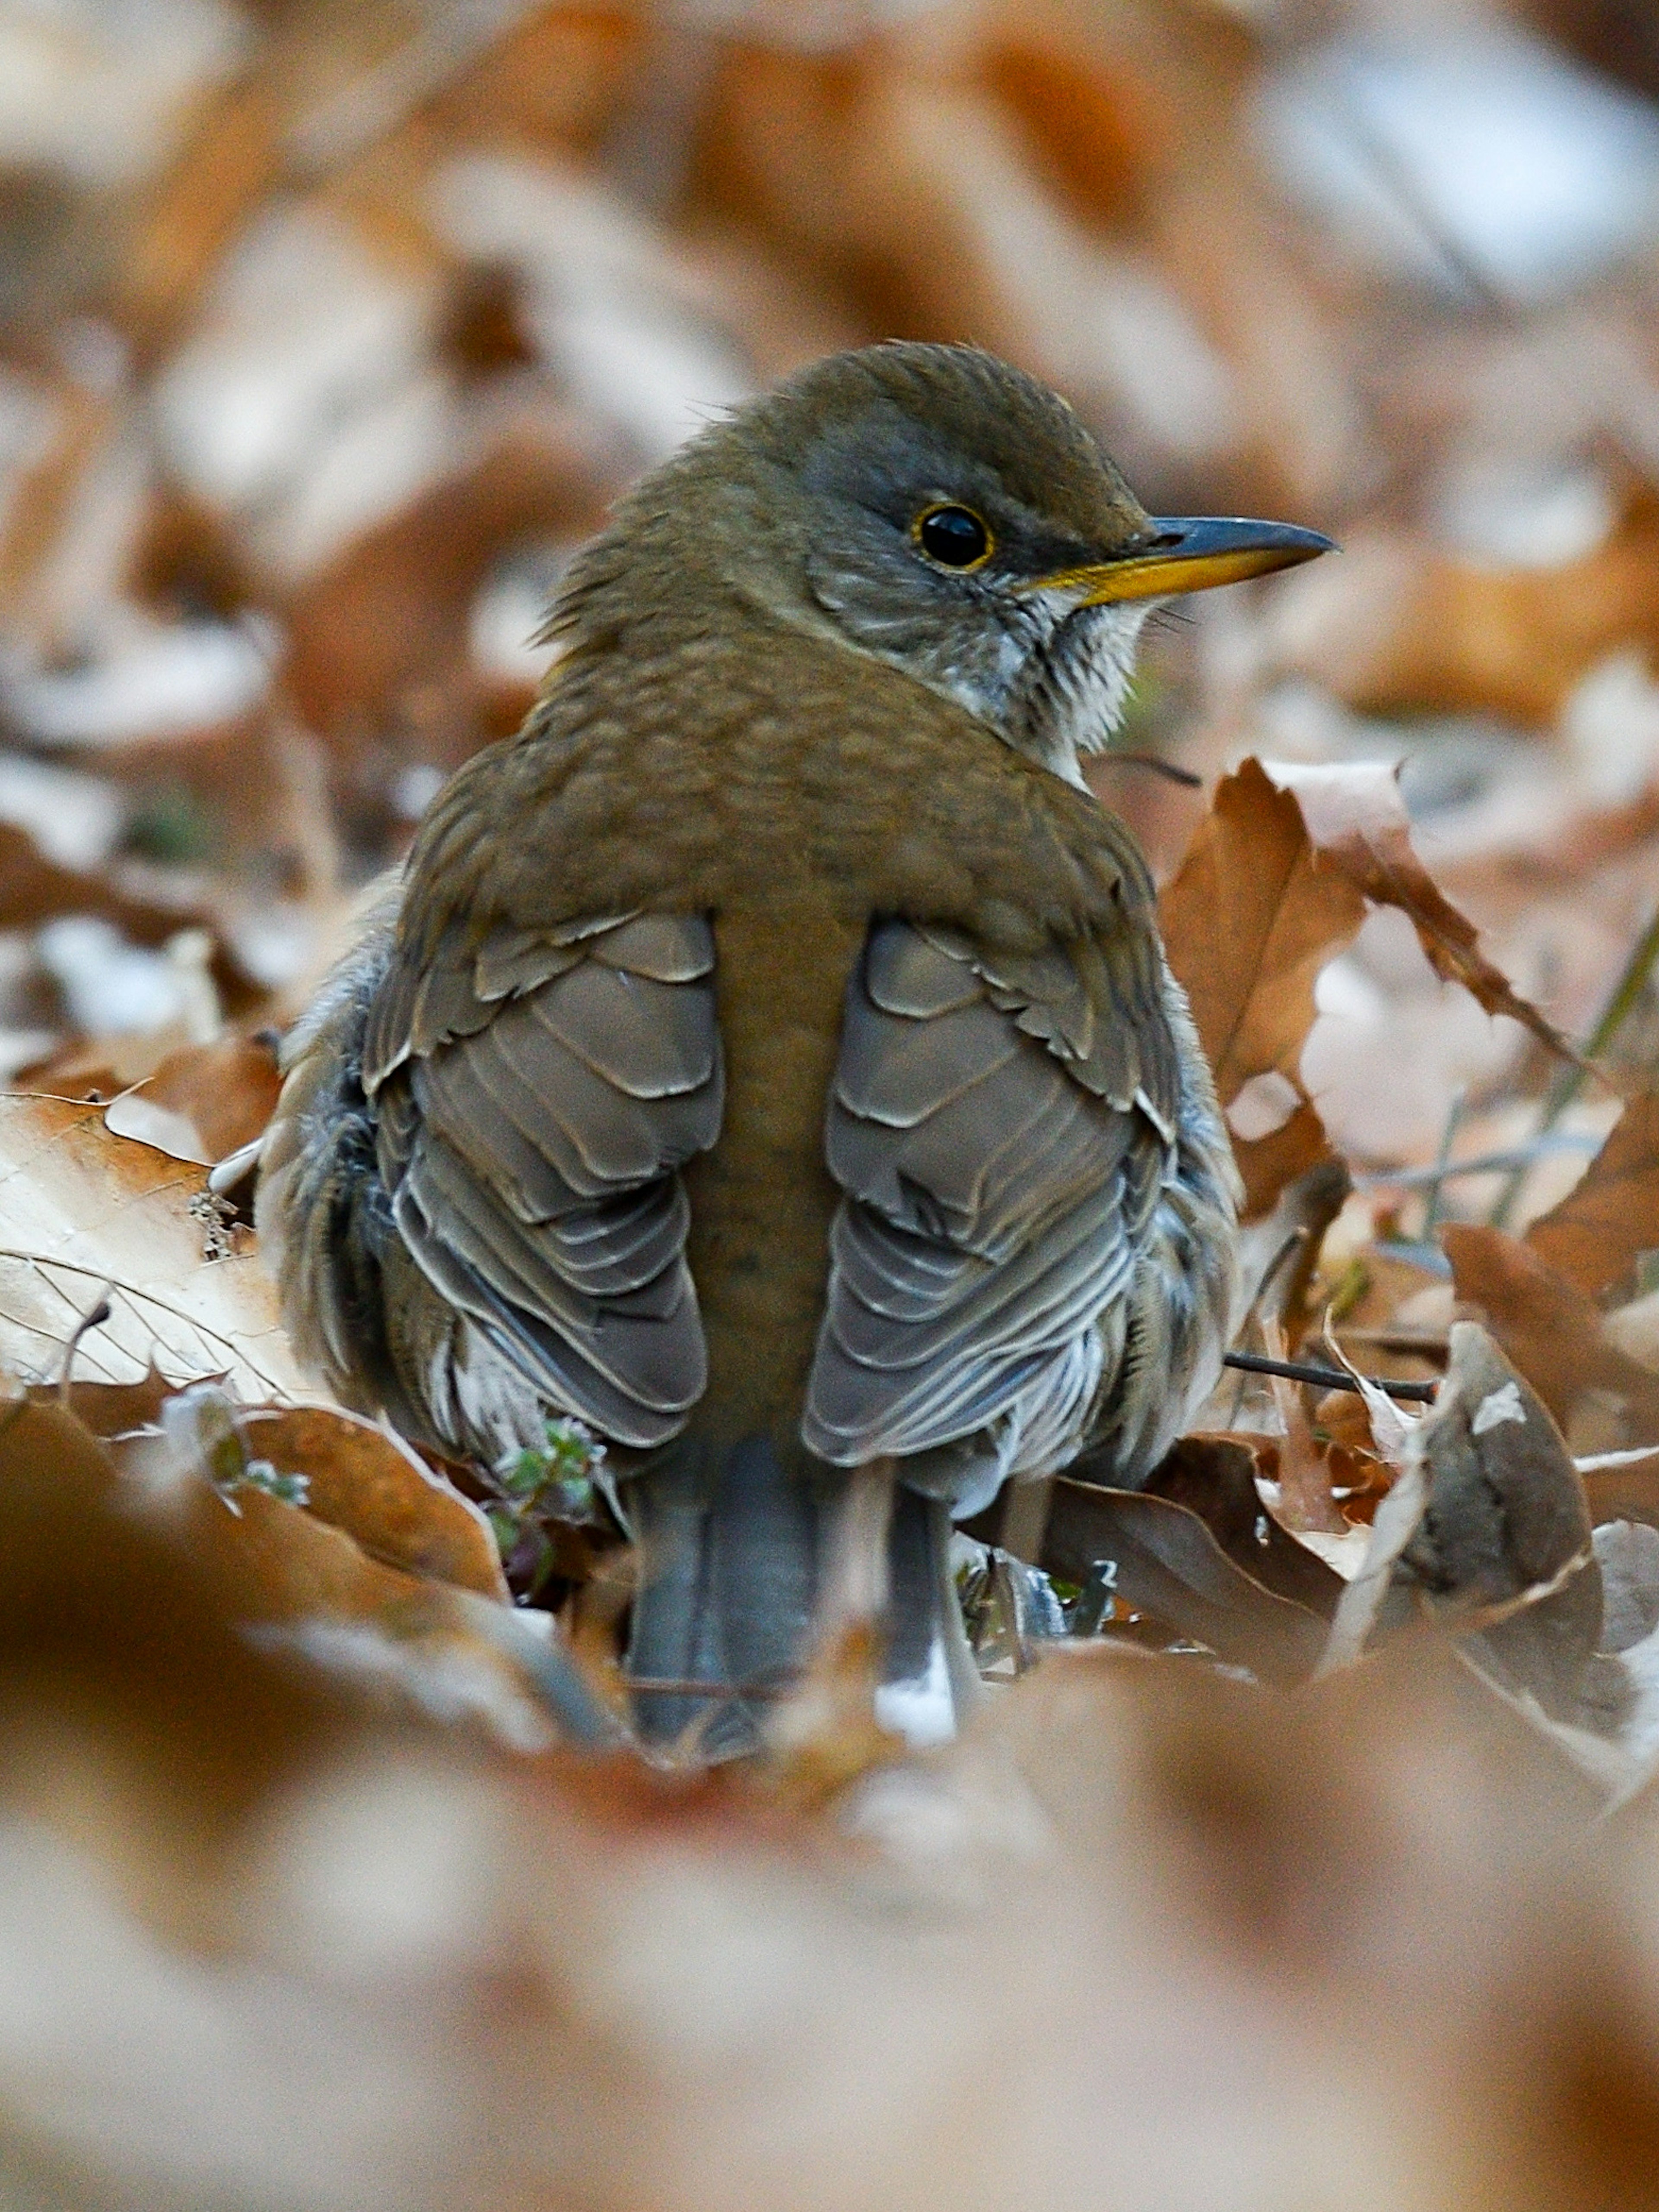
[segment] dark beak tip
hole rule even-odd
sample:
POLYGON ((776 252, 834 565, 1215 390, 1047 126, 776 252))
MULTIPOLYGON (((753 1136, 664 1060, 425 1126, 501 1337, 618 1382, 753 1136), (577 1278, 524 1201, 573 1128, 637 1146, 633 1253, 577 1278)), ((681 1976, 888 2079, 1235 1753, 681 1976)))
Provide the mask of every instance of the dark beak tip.
POLYGON ((1339 553, 1343 550, 1338 542, 1319 532, 1309 532, 1305 533, 1309 542, 1297 551, 1297 563, 1310 561, 1329 553, 1339 553))
POLYGON ((1337 542, 1322 532, 1297 525, 1242 517, 1203 516, 1153 519, 1151 545, 1176 555, 1255 550, 1279 551, 1295 559, 1310 559, 1327 552, 1341 550, 1337 542))

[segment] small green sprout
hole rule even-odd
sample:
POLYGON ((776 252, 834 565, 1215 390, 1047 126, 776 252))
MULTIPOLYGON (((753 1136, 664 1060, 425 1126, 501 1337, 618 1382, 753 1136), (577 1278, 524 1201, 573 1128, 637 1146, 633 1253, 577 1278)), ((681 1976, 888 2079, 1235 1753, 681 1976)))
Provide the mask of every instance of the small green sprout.
POLYGON ((484 1508, 503 1560, 514 1577, 514 1586, 533 1597, 552 1570, 555 1551, 546 1527, 550 1522, 580 1526, 599 1517, 596 1477, 605 1456, 605 1447, 579 1419, 560 1415, 545 1419, 544 1444, 520 1449, 496 1466, 493 1478, 498 1498, 484 1508))
POLYGON ((228 1509, 240 1516, 235 1493, 254 1489, 289 1504, 303 1507, 308 1501, 309 1479, 303 1474, 281 1473, 267 1460, 250 1458, 234 1403, 217 1384, 193 1385, 163 1403, 161 1424, 187 1462, 191 1458, 228 1509))

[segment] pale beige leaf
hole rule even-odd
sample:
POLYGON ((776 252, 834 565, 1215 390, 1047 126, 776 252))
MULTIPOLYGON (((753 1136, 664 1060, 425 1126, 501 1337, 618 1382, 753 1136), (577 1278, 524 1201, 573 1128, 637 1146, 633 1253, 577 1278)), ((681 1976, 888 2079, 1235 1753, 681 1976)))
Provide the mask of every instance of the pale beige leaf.
POLYGON ((0 1097, 0 1362, 33 1380, 56 1376, 77 1325, 108 1294, 111 1317, 83 1335, 76 1355, 76 1376, 108 1382, 135 1383, 155 1367, 172 1382, 223 1375, 232 1391, 246 1399, 285 1398, 304 1388, 278 1321, 274 1291, 252 1250, 230 1243, 206 1194, 204 1171, 110 1132, 100 1107, 37 1097, 0 1097))

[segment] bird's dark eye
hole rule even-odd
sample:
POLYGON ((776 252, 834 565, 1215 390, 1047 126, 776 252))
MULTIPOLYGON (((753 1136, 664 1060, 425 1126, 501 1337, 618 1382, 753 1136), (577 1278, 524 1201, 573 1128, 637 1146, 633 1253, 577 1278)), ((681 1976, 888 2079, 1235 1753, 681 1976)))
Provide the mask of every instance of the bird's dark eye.
POLYGON ((983 520, 970 509, 957 504, 940 504, 924 510, 913 526, 913 538, 925 556, 941 565, 960 571, 975 568, 988 558, 993 549, 992 535, 983 520))

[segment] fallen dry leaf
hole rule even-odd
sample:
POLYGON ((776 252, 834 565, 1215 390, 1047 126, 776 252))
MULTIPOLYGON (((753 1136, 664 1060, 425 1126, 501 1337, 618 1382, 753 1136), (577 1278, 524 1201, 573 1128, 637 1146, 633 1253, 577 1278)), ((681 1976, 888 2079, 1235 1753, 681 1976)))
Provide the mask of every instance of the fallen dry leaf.
POLYGON ((157 1367, 174 1382, 223 1375, 235 1395, 255 1401, 305 1392, 277 1317, 274 1291, 256 1257, 230 1245, 201 1171, 107 1130, 100 1107, 36 1097, 0 1097, 0 1360, 22 1375, 42 1379, 57 1375, 79 1326, 107 1293, 111 1316, 80 1338, 74 1373, 106 1382, 137 1382, 157 1367))
POLYGON ((1659 1529, 1642 1519, 1597 1522, 1593 1533, 1596 1559, 1602 1579, 1603 1616, 1599 1650, 1610 1655, 1625 1652, 1659 1630, 1659 1529))
POLYGON ((251 1407, 238 1415, 250 1452, 282 1473, 305 1477, 307 1511, 347 1534, 373 1559, 507 1602, 508 1594, 495 1536, 479 1508, 425 1465, 410 1447, 378 1425, 339 1408, 251 1407))
POLYGON ((1649 1094, 1627 1104, 1582 1179, 1558 1206, 1529 1225, 1524 1241, 1554 1272, 1592 1299, 1616 1289, 1645 1251, 1659 1249, 1659 1096, 1649 1094))
POLYGON ((1589 1501, 1592 1521, 1598 1526, 1622 1518, 1659 1526, 1659 1450, 1651 1457, 1632 1464, 1583 1468, 1581 1476, 1589 1501))
POLYGON ((210 965, 216 985, 228 1006, 244 1008, 257 994, 252 979, 218 940, 214 918, 195 901, 167 898, 158 887, 127 888, 117 872, 67 867, 45 856, 25 830, 0 820, 0 929, 32 929, 58 915, 94 915, 112 923, 136 945, 159 947, 185 929, 206 929, 214 938, 210 965))
POLYGON ((270 83, 243 79, 210 105, 145 211, 124 258, 116 281, 115 312, 139 358, 149 365, 198 311, 200 296, 236 231, 283 173, 280 104, 270 83))
POLYGON ((138 1141, 182 1160, 210 1166, 259 1137, 273 1113, 280 1087, 276 1056, 269 1041, 228 1036, 210 1044, 187 1047, 171 1052, 142 1084, 113 1099, 105 1112, 106 1126, 115 1134, 138 1141))
POLYGON ((1335 1164, 1330 1140, 1316 1108, 1306 1098, 1299 1100, 1289 1117, 1268 1134, 1254 1139, 1233 1136, 1233 1150, 1245 1192, 1243 1218, 1248 1222, 1258 1221, 1271 1212, 1285 1190, 1314 1170, 1335 1164))
POLYGON ((475 595, 495 562, 520 540, 580 538, 599 526, 609 486, 603 453, 569 422, 543 412, 503 429, 486 449, 386 521, 356 537, 295 593, 289 611, 292 641, 284 676, 306 722, 346 762, 394 742, 422 761, 450 769, 497 730, 483 726, 484 700, 469 663, 468 623, 475 595))
POLYGON ((1170 134, 1180 127, 1181 112, 1165 106, 1158 88, 1129 64, 1111 68, 1076 52, 1011 40, 987 45, 977 58, 977 71, 987 89, 1017 116, 1030 144, 1040 173, 1086 221, 1110 225, 1137 213, 1158 169, 1168 161, 1170 134))
POLYGON ((1418 539, 1369 530, 1355 540, 1349 561, 1292 584, 1274 611, 1275 643, 1284 665, 1316 678, 1353 704, 1382 711, 1462 710, 1500 714, 1537 726, 1551 723, 1576 684, 1613 648, 1634 640, 1659 647, 1659 593, 1655 586, 1659 520, 1650 504, 1634 512, 1603 544, 1559 565, 1502 565, 1462 559, 1418 539))
POLYGON ((1258 1471, 1276 1477, 1278 1455, 1269 1439, 1195 1434, 1178 1441, 1147 1481, 1146 1490, 1198 1514, 1217 1541, 1237 1565, 1273 1592, 1316 1613, 1329 1616, 1340 1594, 1342 1578, 1285 1529, 1266 1508, 1256 1486, 1258 1471))
POLYGON ((1255 1079, 1273 1074, 1290 1085, 1297 1098, 1279 1129, 1237 1146, 1247 1178, 1247 1218, 1268 1212, 1287 1183, 1333 1155, 1316 1109, 1300 1095, 1300 1057, 1316 1015, 1314 988, 1322 967, 1357 933, 1364 902, 1352 883, 1335 872, 1321 869, 1295 797, 1275 788, 1259 763, 1251 758, 1223 781, 1179 870, 1159 897, 1159 921, 1172 970, 1186 991, 1224 1111, 1255 1079))
POLYGON ((1577 1722, 1584 1718, 1587 1676, 1599 1647, 1602 1621, 1601 1577, 1592 1547, 1590 1509, 1565 1443, 1541 1399, 1483 1328, 1462 1322, 1453 1326, 1447 1379, 1413 1439, 1413 1455, 1423 1467, 1426 1492, 1421 1520, 1401 1554, 1378 1625, 1386 1629, 1407 1617, 1413 1592, 1420 1591, 1455 1625, 1459 1616, 1499 1615, 1475 1638, 1483 1663, 1496 1664, 1509 1686, 1531 1693, 1551 1717, 1577 1722))
POLYGON ((795 1812, 820 1810, 861 1776, 905 1755, 905 1738, 882 1724, 875 1711, 880 1656, 879 1638, 868 1620, 852 1620, 830 1637, 812 1656, 798 1682, 766 1717, 763 1765, 769 1792, 795 1812))
POLYGON ((1237 1560, 1195 1510, 1155 1493, 1116 1490, 1062 1475, 1054 1484, 1040 1560, 1046 1572, 1082 1586, 1099 1564, 1111 1569, 1109 1588, 1127 1605, 1202 1643, 1223 1659, 1247 1665, 1263 1680, 1282 1683, 1302 1679, 1312 1671, 1325 1642, 1325 1620, 1299 1600, 1282 1595, 1237 1560))
POLYGON ((1659 1380, 1604 1340, 1596 1308, 1582 1290, 1558 1273, 1529 1245, 1490 1227, 1454 1224, 1441 1232, 1441 1242, 1451 1263, 1457 1299, 1480 1310, 1504 1353, 1544 1401, 1558 1425, 1569 1429, 1575 1407, 1585 1392, 1601 1393, 1621 1405, 1641 1434, 1632 1442, 1659 1435, 1659 1380))
POLYGON ((177 1386, 153 1366, 143 1378, 130 1383, 97 1382, 82 1378, 27 1386, 29 1397, 37 1404, 53 1405, 70 1413, 98 1439, 106 1441, 156 1425, 165 1401, 176 1393, 177 1386))
POLYGON ((1277 787, 1294 795, 1318 860, 1339 871, 1369 902, 1401 909, 1411 920, 1426 957, 1442 979, 1462 984, 1486 1012, 1515 1018, 1553 1052, 1573 1057, 1564 1038, 1479 950, 1477 930, 1438 890, 1412 847, 1410 821, 1400 790, 1398 768, 1389 763, 1360 762, 1335 764, 1271 764, 1265 772, 1277 787))
POLYGON ((1532 1730, 1439 1652, 1405 1653, 1291 1700, 1193 1668, 1085 1650, 1040 1668, 996 1699, 969 1741, 865 1775, 830 1819, 802 1819, 722 1777, 672 1778, 554 1754, 511 1760, 416 1709, 395 1722, 238 1632, 214 1564, 112 1501, 106 1468, 63 1419, 43 1414, 27 1437, 0 1438, 0 1708, 15 1751, 0 1772, 0 1960, 31 2000, 0 2023, 0 2085, 11 2120, 0 2169, 96 2208, 280 2202, 292 2212, 619 2203, 680 2212, 763 2203, 799 2212, 986 2212, 1029 2194, 1087 2202, 1105 2128, 1126 2200, 1233 2212, 1301 2197, 1352 2212, 1443 2212, 1470 2202, 1578 2212, 1659 2094, 1650 2045, 1626 2030, 1650 1935, 1651 1828, 1601 1830, 1593 1865, 1582 1844, 1600 1801, 1532 1730))
POLYGON ((1221 781, 1184 862, 1159 899, 1159 920, 1172 969, 1185 988, 1224 1109, 1251 1079, 1273 1072, 1297 1085, 1302 1050, 1315 1017, 1314 988, 1321 969, 1355 935, 1365 910, 1359 890, 1345 871, 1322 866, 1294 793, 1277 787, 1260 762, 1250 758, 1221 781))
MULTIPOLYGON (((112 1453, 64 1406, 22 1402, 0 1427, 0 1496, 14 1542, 45 1487, 58 1545, 67 1559, 107 1550, 111 1523, 127 1522, 131 1536, 116 1535, 114 1549, 131 1552, 157 1538, 177 1554, 180 1573, 228 1627, 259 1629, 325 1668, 355 1690, 455 1718, 472 1714, 518 1751, 544 1748, 556 1737, 538 1680, 537 1637, 505 1606, 372 1559, 339 1528, 249 1483, 228 1491, 179 1449, 177 1436, 158 1432, 130 1439, 112 1453)), ((123 1582, 123 1612, 143 1601, 143 1592, 123 1582)), ((157 1626, 137 1619, 127 1632, 140 1644, 157 1626)))
POLYGON ((1334 1156, 1319 1115, 1304 1091, 1300 1064, 1316 1014, 1315 987, 1322 969, 1355 938, 1369 905, 1396 907, 1407 915, 1436 973, 1462 984, 1487 1012, 1510 1014, 1554 1049, 1567 1050, 1555 1030, 1479 951, 1475 929, 1438 891, 1413 852, 1395 770, 1376 762, 1322 766, 1261 763, 1250 757, 1221 781, 1184 860, 1160 897, 1159 916, 1172 969, 1187 992, 1224 1110, 1243 1106, 1248 1087, 1275 1080, 1284 1093, 1277 1126, 1234 1140, 1247 1191, 1246 1219, 1268 1212, 1288 1182, 1334 1156))

